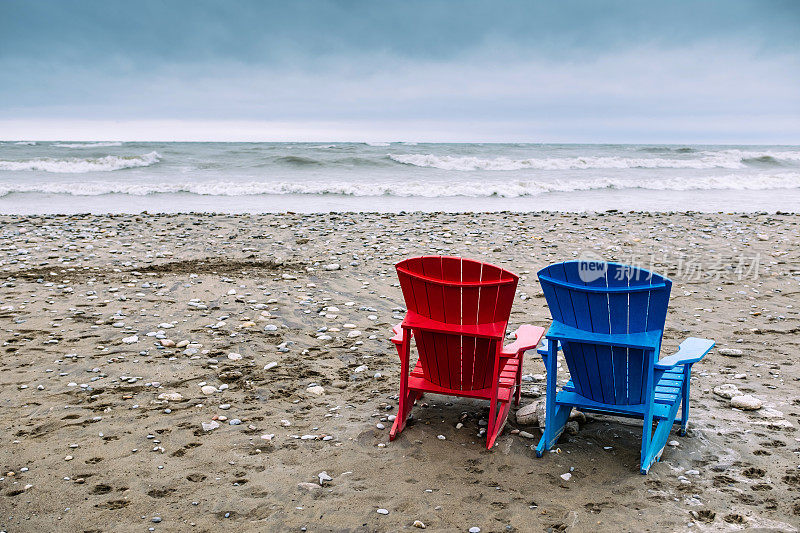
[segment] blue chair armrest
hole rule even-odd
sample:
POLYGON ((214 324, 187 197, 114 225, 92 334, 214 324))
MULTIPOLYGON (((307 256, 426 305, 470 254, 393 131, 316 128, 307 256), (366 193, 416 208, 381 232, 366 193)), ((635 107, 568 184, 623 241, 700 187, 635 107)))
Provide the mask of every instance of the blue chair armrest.
POLYGON ((557 352, 561 351, 562 347, 558 341, 556 340, 551 341, 546 338, 541 339, 541 343, 537 349, 538 353, 543 356, 547 356, 549 353, 549 342, 556 342, 556 348, 557 352))
POLYGON ((666 370, 679 365, 693 364, 699 361, 714 347, 715 343, 713 340, 691 337, 681 343, 678 351, 674 354, 660 360, 655 365, 655 369, 666 370))

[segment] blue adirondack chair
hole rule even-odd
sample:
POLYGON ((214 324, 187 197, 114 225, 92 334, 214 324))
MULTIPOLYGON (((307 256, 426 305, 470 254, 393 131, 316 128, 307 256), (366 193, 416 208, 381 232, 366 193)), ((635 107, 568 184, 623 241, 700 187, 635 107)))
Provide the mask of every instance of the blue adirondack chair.
POLYGON ((573 406, 583 411, 643 419, 643 435, 641 447, 641 473, 646 474, 653 463, 659 460, 673 424, 680 423, 680 434, 684 436, 688 422, 691 367, 713 348, 715 341, 691 337, 682 342, 676 354, 658 360, 672 282, 668 279, 645 270, 621 264, 590 261, 569 261, 548 266, 537 273, 553 319, 547 335, 547 347, 542 353, 547 371, 546 427, 536 450, 538 458, 554 446, 564 429, 573 406), (557 355, 562 350, 572 379, 557 392, 557 355), (681 419, 675 418, 682 403, 681 419))

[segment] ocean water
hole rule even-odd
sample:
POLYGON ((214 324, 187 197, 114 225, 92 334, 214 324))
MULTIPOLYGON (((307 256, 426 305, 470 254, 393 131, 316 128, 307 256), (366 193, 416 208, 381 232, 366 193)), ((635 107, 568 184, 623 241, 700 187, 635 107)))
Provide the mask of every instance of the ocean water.
POLYGON ((615 145, 359 143, 220 143, 56 142, 0 141, 0 214, 211 211, 220 212, 433 211, 598 211, 610 209, 657 211, 684 210, 711 211, 800 211, 800 146, 615 145))

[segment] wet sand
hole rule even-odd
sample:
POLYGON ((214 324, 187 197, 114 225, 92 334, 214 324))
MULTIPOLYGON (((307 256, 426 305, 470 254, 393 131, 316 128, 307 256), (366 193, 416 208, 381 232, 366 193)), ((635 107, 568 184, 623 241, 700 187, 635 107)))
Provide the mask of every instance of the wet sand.
MULTIPOLYGON (((784 214, 504 213, 466 214, 393 214, 1 216, 0 290, 0 531, 300 531, 413 531, 415 520, 436 531, 589 531, 735 530, 745 528, 795 532, 800 523, 800 216, 784 214), (549 263, 578 257, 590 252, 608 260, 634 261, 674 280, 662 358, 688 336, 714 338, 718 347, 693 370, 690 432, 683 438, 673 431, 662 458, 645 477, 638 473, 641 425, 633 421, 591 415, 559 443, 560 452, 537 459, 531 447, 540 435, 537 425, 519 425, 513 411, 494 449, 487 451, 479 432, 489 412, 487 403, 428 394, 413 410, 414 420, 395 442, 388 442, 389 416, 396 413, 399 363, 389 338, 405 307, 392 265, 405 257, 424 254, 461 255, 497 264, 522 276, 511 316, 512 328, 524 323, 547 326, 549 314, 534 273, 549 263), (762 403, 756 411, 735 410, 717 387, 728 384, 762 403)), ((523 405, 542 400, 544 366, 531 351, 524 364, 523 405)))

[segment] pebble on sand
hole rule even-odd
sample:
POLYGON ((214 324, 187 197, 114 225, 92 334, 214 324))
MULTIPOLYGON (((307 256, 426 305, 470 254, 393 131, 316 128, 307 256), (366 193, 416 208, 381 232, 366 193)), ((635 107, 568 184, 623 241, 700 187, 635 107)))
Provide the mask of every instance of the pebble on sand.
POLYGON ((730 403, 731 407, 732 407, 744 410, 757 410, 761 408, 763 404, 761 400, 753 396, 749 395, 738 395, 740 396, 735 396, 730 399, 730 403))
POLYGON ((516 419, 518 424, 527 426, 528 425, 534 425, 538 423, 539 416, 537 412, 538 402, 534 402, 521 407, 516 413, 516 419))
POLYGON ((713 393, 716 395, 726 399, 730 399, 740 394, 737 386, 733 384, 723 384, 713 388, 713 393))
POLYGON ((181 394, 176 392, 166 392, 168 393, 163 393, 158 396, 159 401, 160 400, 173 401, 177 402, 182 400, 183 398, 181 394))
POLYGON ((731 348, 720 348, 716 351, 721 355, 731 357, 742 357, 744 354, 743 350, 739 349, 731 348))

